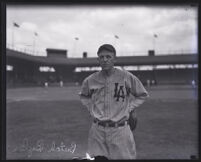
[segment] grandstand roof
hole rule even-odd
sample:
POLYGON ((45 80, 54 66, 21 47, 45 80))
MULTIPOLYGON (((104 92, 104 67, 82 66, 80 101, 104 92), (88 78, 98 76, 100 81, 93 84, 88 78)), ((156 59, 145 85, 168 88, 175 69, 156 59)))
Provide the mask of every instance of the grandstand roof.
MULTIPOLYGON (((114 65, 119 66, 142 65, 158 65, 179 64, 197 64, 198 62, 198 54, 179 54, 175 55, 171 54, 173 55, 166 55, 146 56, 122 56, 117 57, 116 64, 114 65)), ((37 56, 29 55, 25 53, 8 49, 6 51, 7 61, 15 60, 16 61, 25 61, 46 65, 53 65, 51 66, 57 65, 61 65, 79 67, 87 67, 98 66, 98 63, 97 58, 53 58, 41 56, 37 56)))

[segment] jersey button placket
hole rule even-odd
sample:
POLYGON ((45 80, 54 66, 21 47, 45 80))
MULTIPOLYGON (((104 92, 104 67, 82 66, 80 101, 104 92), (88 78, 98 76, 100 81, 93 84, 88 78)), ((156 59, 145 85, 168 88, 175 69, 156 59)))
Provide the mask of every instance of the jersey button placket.
POLYGON ((107 77, 106 80, 106 114, 108 118, 109 112, 109 81, 107 77))
POLYGON ((104 115, 107 116, 106 107, 107 107, 106 102, 107 98, 106 93, 107 95, 107 85, 106 78, 104 78, 104 115))
POLYGON ((108 87, 108 90, 107 88, 108 94, 107 92, 108 104, 108 114, 111 116, 110 112, 111 113, 110 111, 111 107, 110 108, 111 104, 110 106, 111 100, 111 98, 110 85, 111 87, 110 83, 110 79, 108 79, 108 85, 107 83, 108 87))

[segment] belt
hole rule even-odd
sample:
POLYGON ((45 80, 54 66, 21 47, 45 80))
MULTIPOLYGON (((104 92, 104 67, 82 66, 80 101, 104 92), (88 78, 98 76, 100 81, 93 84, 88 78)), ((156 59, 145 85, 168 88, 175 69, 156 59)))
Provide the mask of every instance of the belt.
POLYGON ((110 121, 100 121, 96 119, 95 118, 93 122, 97 124, 98 125, 105 127, 119 127, 123 126, 127 124, 127 120, 119 123, 118 122, 114 122, 109 120, 110 121))

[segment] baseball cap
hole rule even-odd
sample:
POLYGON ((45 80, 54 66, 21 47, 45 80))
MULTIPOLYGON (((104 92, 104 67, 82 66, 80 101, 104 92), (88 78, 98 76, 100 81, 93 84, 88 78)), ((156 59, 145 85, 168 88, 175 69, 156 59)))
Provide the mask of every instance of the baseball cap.
POLYGON ((116 57, 116 51, 114 47, 112 45, 108 44, 104 44, 100 46, 97 52, 98 55, 101 51, 105 50, 111 52, 113 52, 116 57))

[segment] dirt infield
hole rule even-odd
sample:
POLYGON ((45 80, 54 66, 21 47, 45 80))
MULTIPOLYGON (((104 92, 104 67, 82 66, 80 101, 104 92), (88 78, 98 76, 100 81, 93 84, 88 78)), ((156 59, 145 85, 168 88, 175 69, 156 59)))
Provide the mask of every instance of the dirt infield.
MULTIPOLYGON (((90 127, 91 121, 89 114, 80 102, 78 94, 80 87, 51 87, 47 88, 29 88, 7 89, 7 130, 6 134, 7 140, 7 159, 70 159, 75 156, 84 157, 86 152, 88 131, 90 127)), ((171 87, 167 88, 163 87, 155 87, 153 88, 148 88, 150 98, 137 110, 139 122, 134 136, 136 140, 136 143, 138 159, 189 159, 192 154, 198 156, 198 115, 197 90, 193 89, 190 87, 171 87)))

